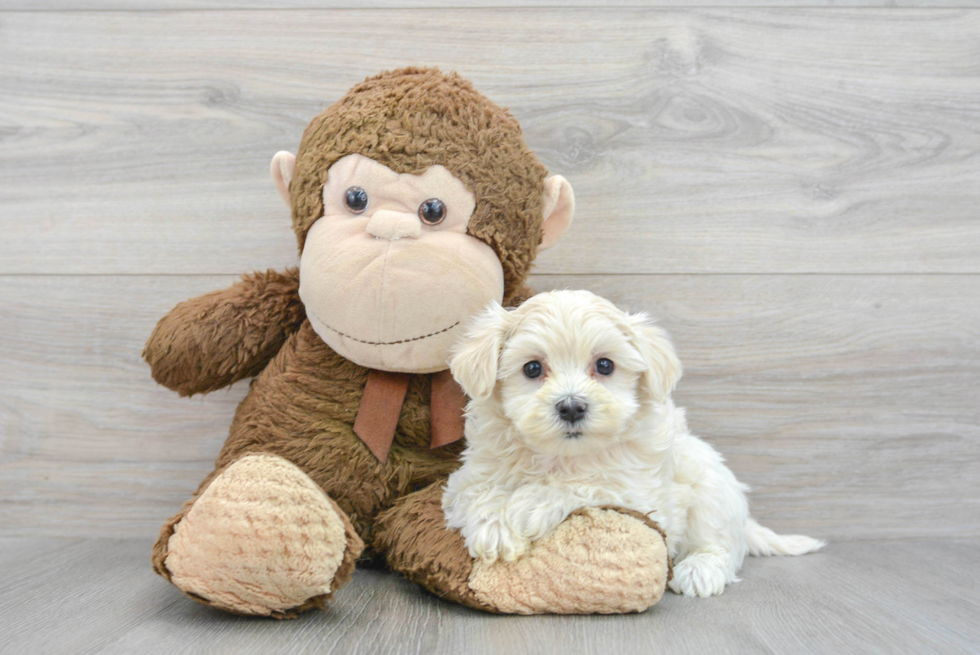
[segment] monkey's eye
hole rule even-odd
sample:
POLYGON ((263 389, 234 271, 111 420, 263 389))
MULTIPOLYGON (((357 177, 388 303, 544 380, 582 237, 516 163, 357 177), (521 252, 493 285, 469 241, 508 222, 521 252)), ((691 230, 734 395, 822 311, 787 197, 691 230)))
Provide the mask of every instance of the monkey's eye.
POLYGON ((601 375, 607 376, 612 374, 614 370, 614 363, 610 359, 606 358, 601 358, 597 360, 595 367, 595 371, 601 375))
POLYGON ((364 211, 368 203, 368 196, 366 192, 363 188, 356 186, 352 186, 345 191, 345 203, 349 211, 353 213, 358 214, 364 211))
POLYGON ((526 377, 530 379, 538 378, 542 374, 543 370, 542 364, 538 361, 534 360, 525 364, 523 368, 523 372, 526 377))
POLYGON ((446 215, 447 211, 443 202, 435 197, 422 203, 419 208, 419 215, 421 220, 428 225, 436 225, 442 222, 446 215))

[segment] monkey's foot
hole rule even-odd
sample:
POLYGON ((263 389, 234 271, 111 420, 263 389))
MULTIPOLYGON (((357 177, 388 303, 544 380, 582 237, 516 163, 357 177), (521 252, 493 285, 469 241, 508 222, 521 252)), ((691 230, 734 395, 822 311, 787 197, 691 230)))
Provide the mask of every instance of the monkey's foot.
POLYGON ((378 548, 386 550, 390 566, 439 595, 462 604, 492 612, 522 614, 573 614, 642 612, 660 601, 671 574, 665 538, 657 525, 642 514, 619 508, 588 508, 576 511, 550 534, 532 545, 526 554, 512 563, 499 560, 491 564, 472 560, 458 531, 446 530, 441 505, 442 487, 435 485, 407 497, 379 519, 378 548))
POLYGON ((550 534, 532 545, 527 554, 513 562, 497 561, 490 565, 478 560, 474 564, 467 583, 477 599, 500 612, 522 614, 560 613, 573 614, 642 612, 659 601, 670 576, 666 544, 658 528, 644 516, 616 508, 587 508, 575 512, 550 534))
POLYGON ((255 454, 244 456, 222 471, 189 506, 165 525, 154 549, 154 565, 158 572, 195 600, 233 613, 290 618, 307 609, 324 606, 333 593, 349 580, 363 545, 345 514, 310 478, 291 462, 273 455, 255 454))

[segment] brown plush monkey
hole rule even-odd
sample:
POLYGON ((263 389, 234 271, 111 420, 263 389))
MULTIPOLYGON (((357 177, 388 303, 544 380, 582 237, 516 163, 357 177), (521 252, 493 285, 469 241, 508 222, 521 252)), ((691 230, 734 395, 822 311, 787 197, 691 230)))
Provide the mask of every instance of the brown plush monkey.
POLYGON ((516 613, 639 612, 660 600, 669 572, 663 536, 647 517, 613 507, 578 511, 517 562, 474 562, 458 534, 444 528, 440 485, 459 464, 462 395, 446 371, 447 350, 463 322, 492 299, 514 306, 532 293, 523 284, 536 252, 555 243, 573 218, 573 193, 564 178, 550 176, 525 144, 517 121, 459 77, 430 69, 403 69, 367 79, 313 120, 304 134, 297 158, 280 152, 272 162, 273 179, 290 204, 301 253, 300 270, 249 275, 230 288, 181 303, 158 323, 143 352, 157 381, 183 395, 209 392, 246 377, 257 376, 239 408, 214 470, 182 509, 164 525, 153 551, 153 568, 193 599, 234 613, 286 617, 321 606, 350 578, 359 556, 383 557, 390 567, 440 595, 477 609, 516 613))

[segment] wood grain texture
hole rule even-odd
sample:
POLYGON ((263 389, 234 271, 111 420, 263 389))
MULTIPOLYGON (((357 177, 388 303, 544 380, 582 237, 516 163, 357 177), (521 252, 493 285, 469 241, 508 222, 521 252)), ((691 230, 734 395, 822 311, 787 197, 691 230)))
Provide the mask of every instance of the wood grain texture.
POLYGON ((273 2, 269 0, 0 0, 0 10, 37 11, 135 11, 261 9, 282 11, 296 9, 436 9, 459 8, 522 8, 531 5, 535 7, 562 8, 684 7, 816 7, 827 8, 850 7, 887 8, 893 7, 974 8, 980 4, 977 0, 703 0, 535 0, 531 3, 520 0, 474 0, 468 3, 461 0, 365 0, 361 2, 354 0, 290 0, 286 2, 273 2))
POLYGON ((599 8, 591 9, 137 12, 0 12, 0 177, 0 273, 234 274, 260 262, 281 266, 296 256, 286 213, 267 178, 268 159, 278 149, 295 149, 307 120, 364 76, 401 64, 431 64, 458 70, 520 118, 529 142, 553 171, 567 175, 577 190, 580 217, 562 245, 543 255, 539 269, 542 273, 980 273, 976 247, 980 237, 980 10, 672 9, 599 8))
MULTIPOLYGON (((688 409, 692 429, 718 446, 742 480, 752 485, 754 514, 778 530, 806 532, 833 540, 933 537, 980 537, 980 402, 980 276, 536 276, 532 281, 538 289, 587 287, 628 308, 650 310, 674 336, 686 372, 675 398, 688 409)), ((0 276, 0 534, 23 536, 152 536, 203 479, 225 438, 235 407, 248 388, 245 382, 203 398, 183 399, 153 383, 139 353, 156 320, 180 300, 233 283, 231 276, 0 276)))
POLYGON ((799 558, 748 559, 740 582, 712 599, 694 599, 667 594, 657 606, 641 615, 512 617, 483 614, 438 599, 392 573, 358 570, 351 584, 338 593, 329 611, 308 613, 293 622, 236 617, 193 603, 152 573, 147 565, 149 540, 84 540, 0 539, 0 650, 6 653, 74 654, 79 653, 233 653, 400 654, 513 653, 719 653, 975 653, 980 643, 980 599, 976 561, 980 554, 978 541, 873 542, 832 545, 823 552, 799 558))

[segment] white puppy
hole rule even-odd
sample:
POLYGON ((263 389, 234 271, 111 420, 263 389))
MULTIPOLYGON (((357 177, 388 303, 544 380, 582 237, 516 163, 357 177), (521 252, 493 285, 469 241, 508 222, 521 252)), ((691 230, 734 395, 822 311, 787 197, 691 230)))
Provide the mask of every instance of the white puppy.
POLYGON ((460 529, 473 558, 515 560, 575 510, 585 506, 615 505, 644 512, 664 529, 675 572, 669 588, 678 593, 706 596, 722 593, 726 585, 735 581, 745 555, 800 555, 820 548, 824 543, 805 536, 780 536, 750 519, 744 485, 737 481, 718 452, 688 431, 683 409, 676 408, 669 396, 681 374, 681 366, 666 333, 642 315, 627 315, 608 301, 586 291, 560 291, 536 295, 512 312, 494 304, 477 317, 450 357, 451 372, 469 396, 465 432, 467 443, 462 467, 449 478, 442 501, 448 526, 460 529))

